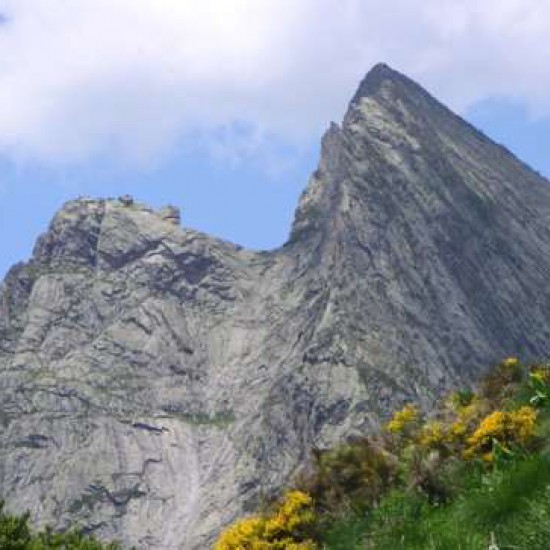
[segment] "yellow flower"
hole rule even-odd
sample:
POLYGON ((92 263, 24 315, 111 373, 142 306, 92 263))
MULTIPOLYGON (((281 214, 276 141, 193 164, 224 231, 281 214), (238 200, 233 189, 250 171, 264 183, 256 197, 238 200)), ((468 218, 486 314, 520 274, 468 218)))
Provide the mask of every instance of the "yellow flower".
POLYGON ((514 367, 518 365, 519 365, 519 359, 516 357, 508 357, 502 362, 503 366, 508 367, 514 367))
POLYGON ((534 381, 538 382, 542 384, 550 384, 550 369, 545 366, 536 366, 530 373, 530 378, 534 381))
POLYGON ((431 421, 426 424, 422 429, 420 437, 420 443, 428 447, 436 447, 442 444, 446 441, 447 437, 442 423, 438 421, 431 421))
POLYGON ((300 491, 288 491, 284 496, 270 515, 243 519, 229 527, 223 532, 214 546, 214 550, 316 550, 317 546, 312 540, 303 540, 304 529, 311 525, 315 520, 315 515, 313 509, 313 501, 310 495, 300 491))
POLYGON ((482 456, 492 450, 494 441, 505 447, 509 444, 525 445, 534 436, 537 413, 533 407, 525 406, 517 410, 509 412, 499 411, 495 411, 483 419, 476 430, 467 440, 468 447, 464 454, 464 458, 472 458, 481 452, 482 456))
POLYGON ((254 538, 260 535, 264 529, 264 520, 259 517, 250 517, 241 520, 227 528, 222 534, 214 546, 214 550, 236 550, 251 547, 254 538))
POLYGON ((521 443, 525 443, 534 435, 536 419, 537 419, 537 412, 532 406, 524 406, 518 410, 510 413, 510 419, 513 429, 521 443))
POLYGON ((538 371, 533 371, 530 375, 531 379, 543 383, 545 382, 545 377, 543 373, 537 370, 538 371))
POLYGON ((403 432, 408 427, 417 421, 419 417, 419 411, 415 406, 408 404, 402 410, 395 412, 393 416, 386 426, 386 429, 390 432, 395 434, 403 432))
POLYGON ((467 431, 467 427, 465 423, 461 420, 457 420, 451 425, 448 431, 447 438, 449 442, 461 441, 465 436, 467 431))
POLYGON ((487 463, 491 463, 494 462, 494 453, 492 452, 487 452, 489 453, 484 453, 481 458, 482 458, 483 461, 487 463))

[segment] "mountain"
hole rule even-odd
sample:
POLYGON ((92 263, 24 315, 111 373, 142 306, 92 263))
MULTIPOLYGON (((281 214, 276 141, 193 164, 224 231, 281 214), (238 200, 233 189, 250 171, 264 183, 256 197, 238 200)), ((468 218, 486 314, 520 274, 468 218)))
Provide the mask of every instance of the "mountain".
POLYGON ((61 528, 76 522, 105 539, 116 538, 145 549, 205 549, 222 526, 276 490, 302 467, 311 449, 334 445, 345 438, 375 429, 380 419, 409 399, 430 407, 448 388, 471 384, 484 366, 511 354, 527 360, 550 356, 550 183, 447 109, 414 82, 385 65, 376 65, 360 84, 341 125, 332 124, 323 138, 320 163, 300 201, 288 242, 277 250, 256 253, 180 226, 174 207, 157 211, 124 197, 119 200, 81 199, 66 203, 37 242, 30 261, 11 268, 0 290, 0 491, 13 511, 30 510, 34 520, 61 528))

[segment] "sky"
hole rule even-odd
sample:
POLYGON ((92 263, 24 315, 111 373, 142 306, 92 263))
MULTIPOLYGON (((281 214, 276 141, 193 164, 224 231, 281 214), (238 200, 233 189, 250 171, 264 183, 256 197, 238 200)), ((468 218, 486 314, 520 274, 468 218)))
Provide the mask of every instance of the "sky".
POLYGON ((544 175, 550 177, 550 2, 531 0, 290 0, 67 0, 0 0, 0 278, 13 263, 29 258, 35 240, 64 201, 80 196, 114 197, 126 193, 155 206, 170 203, 182 207, 182 224, 252 248, 270 250, 286 240, 296 202, 317 162, 320 136, 332 120, 339 122, 362 76, 380 60, 407 74, 495 140, 503 144, 544 175))

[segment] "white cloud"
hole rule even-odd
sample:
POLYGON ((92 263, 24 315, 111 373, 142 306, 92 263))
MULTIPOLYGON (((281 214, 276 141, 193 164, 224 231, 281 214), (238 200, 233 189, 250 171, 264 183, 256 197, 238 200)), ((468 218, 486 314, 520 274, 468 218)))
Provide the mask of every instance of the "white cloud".
POLYGON ((534 114, 550 114, 550 3, 533 0, 285 0, 0 0, 0 11, 7 21, 0 25, 0 153, 15 158, 50 163, 74 163, 107 153, 133 161, 159 160, 180 140, 194 135, 227 136, 226 129, 243 122, 255 147, 269 136, 297 143, 315 138, 330 119, 339 119, 359 80, 373 63, 383 60, 412 76, 460 111, 477 101, 497 94, 526 102, 534 114))

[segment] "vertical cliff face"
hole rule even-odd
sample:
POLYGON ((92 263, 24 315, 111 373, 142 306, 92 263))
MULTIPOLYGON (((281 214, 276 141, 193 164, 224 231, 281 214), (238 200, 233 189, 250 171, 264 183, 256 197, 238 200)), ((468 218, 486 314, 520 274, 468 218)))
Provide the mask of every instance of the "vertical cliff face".
POLYGON ((30 262, 13 267, 0 290, 0 492, 14 510, 30 509, 34 519, 61 527, 76 522, 104 537, 120 539, 139 548, 204 549, 220 527, 286 481, 306 459, 308 451, 374 428, 378 420, 406 399, 418 399, 428 407, 446 388, 470 383, 485 365, 510 353, 530 358, 550 356, 550 229, 550 184, 441 105, 418 85, 384 65, 378 65, 363 80, 340 127, 334 123, 324 137, 320 162, 299 204, 288 244, 270 253, 255 253, 178 226, 178 213, 171 209, 158 212, 127 200, 79 200, 66 204, 37 243, 30 262))
POLYGON ((550 242, 549 216, 550 185, 504 149, 496 145, 434 99, 418 85, 383 64, 374 68, 361 84, 340 127, 332 124, 324 139, 321 163, 297 210, 290 247, 317 246, 319 264, 330 273, 333 295, 350 331, 355 329, 362 335, 356 339, 350 334, 349 342, 361 342, 358 354, 364 354, 370 370, 379 368, 398 380, 406 363, 418 366, 431 388, 470 376, 483 364, 511 353, 535 357, 547 350, 549 294, 545 289, 549 270, 544 253, 550 242))

